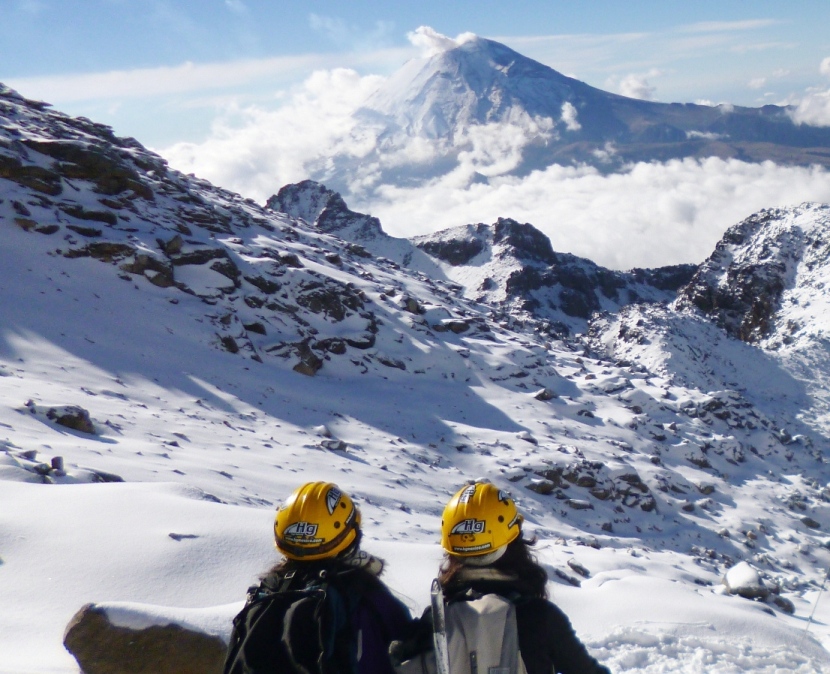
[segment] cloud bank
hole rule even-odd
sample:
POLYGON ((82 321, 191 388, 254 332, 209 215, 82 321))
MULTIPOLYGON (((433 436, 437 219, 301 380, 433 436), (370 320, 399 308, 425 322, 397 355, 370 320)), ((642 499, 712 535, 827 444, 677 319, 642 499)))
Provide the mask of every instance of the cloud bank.
POLYGON ((553 166, 520 178, 505 175, 516 167, 528 143, 566 132, 579 124, 575 111, 563 106, 561 120, 535 119, 519 115, 502 124, 490 124, 471 128, 460 145, 455 164, 445 174, 418 187, 396 187, 377 183, 381 171, 397 166, 429 165, 437 150, 426 139, 414 139, 394 154, 378 153, 378 129, 357 123, 353 113, 383 80, 376 76, 361 76, 350 70, 317 71, 276 110, 258 108, 230 109, 214 125, 210 138, 202 143, 180 143, 162 151, 173 166, 263 202, 285 184, 325 174, 335 154, 356 159, 351 194, 343 194, 351 208, 378 216, 389 234, 407 237, 474 222, 492 223, 500 216, 532 223, 550 237, 555 250, 577 254, 612 268, 649 267, 704 260, 727 228, 759 209, 813 201, 830 202, 830 173, 820 168, 780 167, 770 162, 755 164, 714 158, 631 165, 624 173, 603 175, 593 168, 553 166))

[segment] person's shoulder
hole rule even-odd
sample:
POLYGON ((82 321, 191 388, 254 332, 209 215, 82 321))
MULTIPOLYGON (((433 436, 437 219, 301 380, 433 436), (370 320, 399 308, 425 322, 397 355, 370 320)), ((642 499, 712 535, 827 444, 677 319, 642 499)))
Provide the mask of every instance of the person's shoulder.
POLYGON ((570 621, 566 614, 554 603, 548 599, 540 597, 531 597, 522 600, 517 603, 517 610, 522 613, 526 613, 533 616, 540 621, 556 627, 563 626, 570 626, 570 621))

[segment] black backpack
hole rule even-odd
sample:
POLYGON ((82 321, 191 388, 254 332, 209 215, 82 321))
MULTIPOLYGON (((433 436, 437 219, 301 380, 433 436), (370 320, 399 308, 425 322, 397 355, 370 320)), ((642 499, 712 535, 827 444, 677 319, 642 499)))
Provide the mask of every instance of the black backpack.
POLYGON ((357 670, 357 654, 349 593, 338 587, 326 571, 322 570, 310 577, 290 571, 283 579, 270 578, 249 589, 247 602, 241 612, 234 618, 230 643, 223 670, 224 674, 355 674, 357 670))

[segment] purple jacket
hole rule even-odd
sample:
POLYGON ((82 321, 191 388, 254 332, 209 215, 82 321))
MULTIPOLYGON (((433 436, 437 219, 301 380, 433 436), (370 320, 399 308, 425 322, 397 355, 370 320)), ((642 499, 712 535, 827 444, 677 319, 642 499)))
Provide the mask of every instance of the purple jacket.
POLYGON ((388 649, 391 641, 404 638, 412 621, 409 610, 402 602, 392 595, 388 588, 376 577, 366 573, 365 590, 362 594, 354 618, 355 631, 358 636, 357 652, 358 662, 358 674, 395 674, 389 658, 388 649))

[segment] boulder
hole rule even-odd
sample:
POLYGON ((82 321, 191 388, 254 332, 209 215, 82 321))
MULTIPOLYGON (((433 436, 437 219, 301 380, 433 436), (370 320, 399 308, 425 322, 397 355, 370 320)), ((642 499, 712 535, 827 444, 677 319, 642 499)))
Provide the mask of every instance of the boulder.
POLYGON ((726 589, 731 594, 735 594, 748 599, 758 599, 765 600, 769 595, 769 589, 765 587, 758 571, 752 567, 749 563, 742 561, 730 568, 725 575, 722 582, 726 589))
POLYGON ((96 431, 88 411, 78 406, 72 405, 67 406, 51 407, 46 412, 46 417, 57 424, 76 431, 94 435, 96 431))
POLYGON ((227 646, 221 638, 190 630, 175 624, 149 626, 141 629, 133 629, 112 624, 104 609, 93 604, 88 604, 79 610, 68 624, 64 637, 64 645, 75 658, 84 674, 221 674, 227 646))

